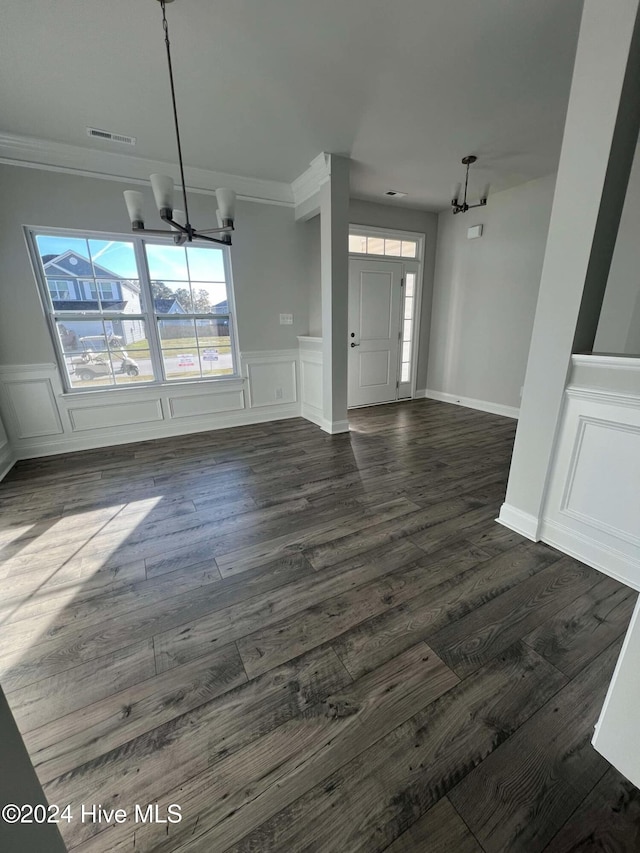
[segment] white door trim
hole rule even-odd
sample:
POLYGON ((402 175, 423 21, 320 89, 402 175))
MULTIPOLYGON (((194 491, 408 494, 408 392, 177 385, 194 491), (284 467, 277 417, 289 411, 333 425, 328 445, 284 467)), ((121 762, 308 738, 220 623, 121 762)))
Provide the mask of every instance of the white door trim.
MULTIPOLYGON (((416 240, 418 244, 417 257, 412 259, 393 256, 359 253, 349 253, 349 260, 362 260, 366 259, 384 262, 402 262, 404 266, 403 275, 406 279, 406 272, 416 272, 416 290, 412 334, 411 373, 411 399, 416 399, 417 385, 418 357, 420 346, 421 316, 422 307, 424 266, 424 254, 426 242, 426 233, 362 225, 355 223, 349 223, 349 233, 382 237, 389 239, 401 239, 406 238, 416 240)), ((400 367, 398 363, 398 380, 400 377, 400 367)))

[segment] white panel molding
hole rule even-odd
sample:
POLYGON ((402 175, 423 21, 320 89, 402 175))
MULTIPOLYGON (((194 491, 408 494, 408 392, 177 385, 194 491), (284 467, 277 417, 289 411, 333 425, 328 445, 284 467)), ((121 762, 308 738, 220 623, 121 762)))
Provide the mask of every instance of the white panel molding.
MULTIPOLYGON (((88 177, 148 185, 150 173, 168 173, 172 164, 117 152, 113 152, 2 132, 0 136, 0 162, 13 165, 81 175, 88 177)), ((294 201, 292 186, 287 183, 229 174, 193 167, 185 166, 185 177, 188 191, 212 195, 217 187, 225 186, 235 190, 241 200, 293 207, 294 201)))
POLYGON ((580 386, 573 384, 566 389, 565 401, 548 478, 548 488, 542 515, 541 538, 548 543, 634 588, 640 590, 640 410, 640 359, 604 357, 573 356, 574 370, 580 370, 580 386), (590 377, 594 378, 595 388, 583 385, 590 377))
POLYGON ((197 416, 210 415, 234 411, 241 411, 245 409, 244 390, 240 388, 229 391, 222 391, 211 394, 202 393, 171 397, 167 399, 168 406, 171 419, 185 418, 197 416))
POLYGON ((619 550, 556 521, 545 518, 541 524, 541 540, 548 544, 628 586, 640 592, 640 561, 631 553, 619 550))
POLYGON ((241 354, 242 373, 246 380, 248 404, 250 409, 297 404, 299 396, 298 391, 298 349, 289 350, 245 352, 241 354))
POLYGON ((518 533, 535 542, 540 540, 540 527, 538 519, 534 516, 506 503, 503 503, 500 510, 499 517, 495 520, 502 525, 518 533))
POLYGON ((292 182, 291 187, 296 213, 296 219, 309 219, 319 211, 319 194, 321 186, 331 179, 331 157, 323 152, 312 161, 308 169, 292 182))
POLYGON ((159 399, 140 400, 135 401, 87 405, 67 409, 73 432, 78 432, 90 430, 101 430, 107 428, 122 428, 126 429, 133 425, 152 422, 163 421, 163 414, 161 400, 159 399))
POLYGON ((16 462, 16 458, 11 447, 10 443, 7 441, 0 446, 0 482, 11 469, 16 462))
POLYGON ((249 408, 246 403, 250 379, 237 377, 211 382, 195 382, 178 385, 166 383, 134 388, 104 389, 64 394, 56 364, 6 365, 0 367, 0 401, 7 428, 9 452, 0 446, 0 468, 9 467, 17 459, 30 458, 158 438, 298 417, 300 413, 297 360, 298 349, 288 350, 244 353, 242 357, 243 370, 250 374, 252 369, 260 382, 274 384, 274 389, 265 391, 273 397, 273 402, 260 400, 257 407, 249 408), (275 387, 283 388, 283 399, 275 399, 275 387), (24 404, 36 396, 37 405, 24 404), (287 377, 288 385, 283 386, 283 375, 287 377))
POLYGON ((29 378, 17 379, 5 379, 3 383, 3 395, 8 418, 8 429, 19 439, 27 439, 64 433, 63 427, 49 376, 40 378, 33 375, 29 378))
POLYGON ((423 397, 466 407, 514 419, 518 419, 519 415, 519 409, 517 408, 489 401, 485 401, 430 389, 426 389, 423 391, 416 392, 416 397, 423 397))
POLYGON ((318 426, 326 432, 331 432, 331 425, 324 417, 322 405, 322 379, 323 367, 322 338, 309 336, 299 336, 300 384, 301 416, 318 426))
POLYGON ((626 394, 613 392, 595 388, 590 388, 575 386, 569 386, 566 390, 566 398, 587 401, 592 401, 603 404, 609 404, 617 406, 629 407, 634 409, 638 408, 639 402, 639 397, 632 394, 626 394))
MULTIPOLYGON (((592 426, 616 432, 626 433, 640 437, 640 425, 625 424, 592 417, 578 416, 577 429, 568 469, 566 480, 559 507, 559 513, 568 518, 572 518, 601 532, 630 543, 640 552, 640 524, 638 525, 639 535, 630 534, 620 527, 609 524, 593 515, 589 515, 573 508, 571 502, 575 481, 578 471, 587 427, 592 426)), ((640 517, 640 481, 638 485, 638 514, 640 517)), ((613 434, 610 441, 615 442, 613 434)), ((637 446, 640 450, 640 439, 637 446)))

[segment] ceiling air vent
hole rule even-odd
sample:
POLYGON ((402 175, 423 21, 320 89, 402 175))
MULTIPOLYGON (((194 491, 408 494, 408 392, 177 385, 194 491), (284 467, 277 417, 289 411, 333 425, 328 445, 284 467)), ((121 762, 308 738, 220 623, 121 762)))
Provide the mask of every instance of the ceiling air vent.
POLYGON ((402 192, 398 191, 389 190, 384 193, 386 196, 399 198, 406 197, 407 193, 402 192))
POLYGON ((103 140, 117 142, 123 144, 132 145, 132 146, 136 144, 136 139, 137 138, 90 127, 86 127, 88 137, 98 138, 103 140))

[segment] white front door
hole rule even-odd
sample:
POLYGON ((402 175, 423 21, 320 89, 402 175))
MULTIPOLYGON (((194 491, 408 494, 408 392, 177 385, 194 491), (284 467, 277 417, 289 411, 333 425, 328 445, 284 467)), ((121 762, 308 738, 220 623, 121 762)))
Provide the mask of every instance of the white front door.
POLYGON ((393 401, 397 398, 398 362, 403 265, 399 262, 364 260, 351 260, 349 268, 349 323, 348 405, 353 407, 393 401))

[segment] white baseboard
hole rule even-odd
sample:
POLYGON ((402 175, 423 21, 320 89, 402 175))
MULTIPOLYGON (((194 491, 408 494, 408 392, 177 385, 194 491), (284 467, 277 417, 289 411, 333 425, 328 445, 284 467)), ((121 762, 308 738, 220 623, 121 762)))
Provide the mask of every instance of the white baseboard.
POLYGON ((541 540, 548 544, 634 589, 640 592, 640 561, 618 550, 608 547, 602 543, 581 534, 563 525, 544 518, 541 525, 541 540))
POLYGON ((324 431, 330 434, 336 434, 349 432, 350 428, 348 420, 332 422, 325 418, 320 410, 315 407, 303 403, 301 407, 300 416, 317 425, 324 431))
POLYGON ((125 444, 130 443, 249 425, 299 417, 300 413, 298 404, 279 406, 275 409, 241 410, 220 415, 197 418, 164 421, 135 428, 112 428, 107 435, 81 435, 75 434, 43 439, 39 444, 36 439, 18 448, 15 454, 15 459, 26 459, 125 444))
POLYGON ((308 404, 302 403, 300 414, 304 418, 324 429, 325 421, 321 410, 308 404))
POLYGON ((507 504, 503 503, 499 516, 496 521, 506 527, 524 536, 534 542, 540 540, 539 523, 537 518, 532 515, 507 504))
POLYGON ((8 442, 0 448, 0 482, 11 469, 16 462, 16 458, 8 442))
POLYGON ((519 415, 519 408, 508 406, 501 404, 447 393, 430 389, 423 390, 416 391, 416 398, 421 398, 423 397, 470 408, 514 419, 518 419, 519 415))
POLYGON ((337 434, 347 432, 349 432, 350 428, 348 420, 343 420, 339 421, 334 421, 332 422, 326 421, 323 429, 327 432, 331 434, 337 434))

